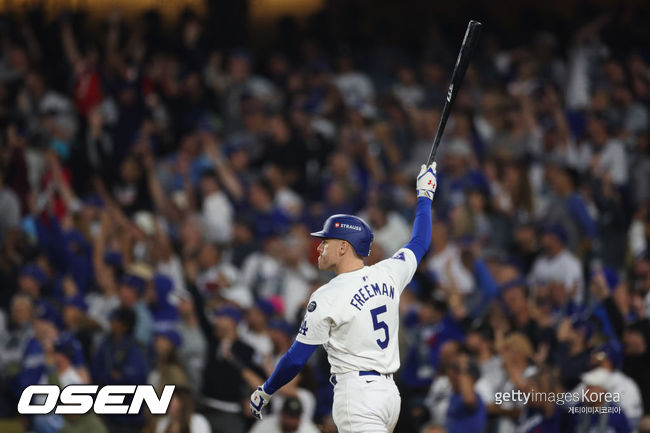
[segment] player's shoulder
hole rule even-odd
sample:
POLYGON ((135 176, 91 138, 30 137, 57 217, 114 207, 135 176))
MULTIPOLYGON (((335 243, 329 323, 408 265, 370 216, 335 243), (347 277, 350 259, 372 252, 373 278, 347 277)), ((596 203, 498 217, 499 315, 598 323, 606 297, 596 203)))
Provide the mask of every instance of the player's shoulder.
POLYGON ((329 301, 335 297, 336 289, 339 285, 336 281, 336 277, 328 282, 322 285, 317 289, 313 292, 310 299, 315 300, 329 301))
POLYGON ((383 260, 369 267, 372 269, 379 269, 392 266, 403 264, 409 264, 416 263, 417 265, 417 260, 414 254, 410 249, 406 248, 401 248, 390 257, 383 260))

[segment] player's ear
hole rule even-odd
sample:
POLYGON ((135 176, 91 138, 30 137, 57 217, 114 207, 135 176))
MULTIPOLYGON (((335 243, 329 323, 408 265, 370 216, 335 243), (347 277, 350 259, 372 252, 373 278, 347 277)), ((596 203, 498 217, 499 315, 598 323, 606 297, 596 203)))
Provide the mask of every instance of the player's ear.
POLYGON ((347 241, 342 240, 340 243, 339 251, 341 256, 343 256, 346 252, 350 245, 347 241))

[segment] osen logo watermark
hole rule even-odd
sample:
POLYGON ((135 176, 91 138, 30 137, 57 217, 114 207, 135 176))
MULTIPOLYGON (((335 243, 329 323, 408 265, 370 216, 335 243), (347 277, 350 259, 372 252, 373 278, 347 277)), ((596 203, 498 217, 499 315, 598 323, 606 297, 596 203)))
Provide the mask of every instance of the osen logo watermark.
POLYGON ((176 385, 165 385, 160 397, 156 393, 153 385, 108 385, 101 388, 97 385, 69 385, 61 390, 57 385, 30 385, 23 392, 18 404, 18 412, 25 415, 48 414, 52 412, 63 415, 86 414, 92 409, 94 413, 105 415, 119 414, 124 415, 129 414, 134 415, 139 413, 144 402, 152 414, 158 415, 166 414, 176 385), (129 394, 133 396, 130 404, 124 404, 125 399, 129 394))

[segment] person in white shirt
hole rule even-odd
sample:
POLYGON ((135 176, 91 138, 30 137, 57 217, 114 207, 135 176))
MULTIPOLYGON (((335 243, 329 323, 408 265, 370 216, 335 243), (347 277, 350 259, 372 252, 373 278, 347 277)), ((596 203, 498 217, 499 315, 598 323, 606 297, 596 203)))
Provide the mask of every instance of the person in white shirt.
POLYGON ((267 356, 271 356, 273 351, 273 344, 267 332, 267 321, 275 315, 275 307, 271 302, 265 299, 259 299, 246 313, 246 318, 238 325, 240 339, 254 349, 256 358, 260 364, 267 356))
POLYGON ((455 244, 449 241, 447 225, 440 221, 432 227, 432 245, 434 253, 427 261, 426 267, 429 272, 433 273, 441 286, 446 287, 451 287, 452 281, 456 288, 461 294, 465 295, 473 292, 475 285, 474 277, 470 271, 465 268, 461 260, 461 251, 455 244))
POLYGON ((578 147, 578 165, 580 170, 584 172, 591 171, 593 176, 600 178, 607 175, 615 186, 621 186, 626 184, 628 180, 628 168, 626 152, 623 142, 615 138, 610 137, 608 130, 608 120, 602 114, 597 113, 590 115, 587 126, 587 131, 591 140, 584 143, 578 147))
POLYGON ((390 211, 386 203, 379 203, 368 206, 367 211, 367 218, 369 223, 373 230, 374 236, 374 242, 380 246, 384 251, 391 252, 398 250, 403 245, 407 242, 410 236, 410 229, 408 224, 401 215, 396 212, 390 211))
MULTIPOLYGON (((595 350, 592 356, 592 365, 596 367, 590 373, 597 370, 607 374, 607 379, 606 383, 607 391, 620 394, 620 400, 619 404, 628 420, 632 431, 636 431, 643 415, 643 406, 642 399, 639 387, 635 381, 618 369, 622 364, 622 349, 618 344, 609 343, 601 346, 595 350)), ((583 376, 583 382, 577 386, 580 392, 585 385, 583 376)))
POLYGON ((234 209, 228 198, 219 186, 216 174, 213 170, 206 170, 201 174, 200 187, 203 198, 202 215, 206 230, 206 237, 208 241, 224 244, 231 240, 233 232, 233 225, 234 209))
POLYGON ((582 304, 583 299, 584 281, 582 266, 578 258, 566 249, 567 235, 563 228, 557 224, 545 228, 541 241, 543 250, 543 254, 536 259, 528 280, 538 295, 559 283, 565 290, 564 299, 571 299, 578 304, 582 304))
POLYGON ((373 103, 375 91, 372 80, 364 73, 354 69, 353 58, 348 55, 344 55, 339 58, 339 74, 332 80, 343 97, 344 102, 347 107, 355 107, 362 106, 373 103))
POLYGON ((263 420, 252 427, 249 433, 319 433, 318 429, 310 420, 303 418, 303 407, 299 399, 295 398, 287 398, 282 405, 282 409, 278 415, 272 415, 267 417, 263 420))

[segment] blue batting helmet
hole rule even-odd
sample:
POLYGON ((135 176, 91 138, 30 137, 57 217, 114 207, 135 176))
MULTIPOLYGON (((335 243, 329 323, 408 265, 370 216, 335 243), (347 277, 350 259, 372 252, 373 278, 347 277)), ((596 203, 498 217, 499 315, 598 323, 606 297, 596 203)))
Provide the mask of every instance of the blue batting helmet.
POLYGON ((361 256, 369 256, 371 244, 373 240, 373 234, 371 229, 366 222, 356 216, 343 214, 337 214, 328 218, 324 224, 323 230, 316 232, 310 234, 315 237, 339 239, 349 242, 352 246, 357 254, 361 256))

